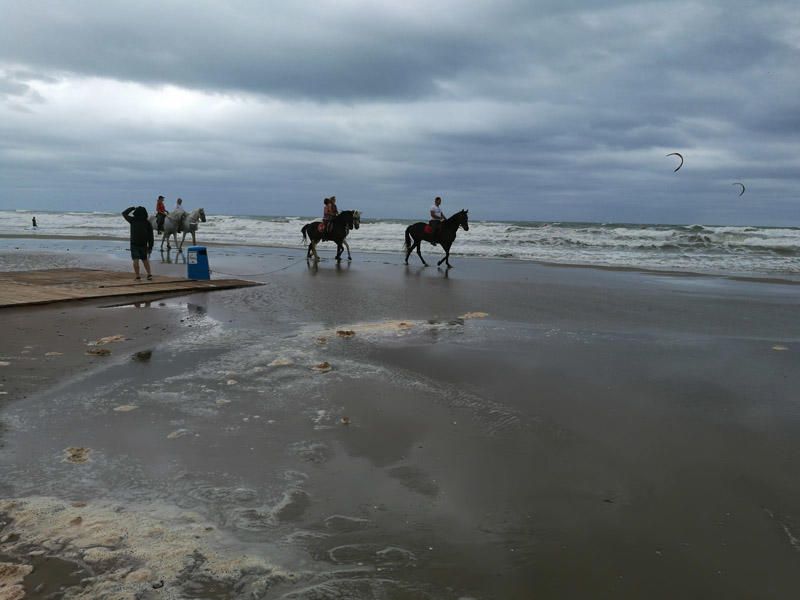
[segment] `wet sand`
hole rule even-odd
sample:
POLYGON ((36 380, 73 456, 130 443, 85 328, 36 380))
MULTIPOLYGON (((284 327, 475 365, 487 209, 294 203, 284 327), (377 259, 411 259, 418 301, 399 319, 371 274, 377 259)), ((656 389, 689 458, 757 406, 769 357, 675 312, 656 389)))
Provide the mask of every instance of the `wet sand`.
MULTIPOLYGON (((329 258, 309 267, 296 250, 216 247, 210 254, 212 269, 267 282, 263 287, 193 295, 144 306, 102 309, 90 304, 19 311, 0 343, 4 387, 29 382, 3 402, 0 476, 6 525, 0 533, 1 559, 31 565, 31 549, 82 572, 67 597, 220 598, 553 598, 796 597, 800 539, 800 435, 797 286, 622 271, 551 267, 519 262, 453 258, 453 271, 402 265, 400 256, 357 254, 338 268, 329 258), (55 343, 49 330, 69 332, 63 356, 73 361, 67 369, 22 359, 26 344, 38 352, 55 343), (110 343, 111 357, 89 357, 78 352, 90 340, 122 333, 133 340, 110 343), (154 350, 150 361, 132 361, 131 353, 145 346, 154 350)), ((61 257, 66 243, 79 261, 128 268, 124 256, 110 242, 36 241, 61 257)), ((6 251, 13 239, 0 245, 0 265, 36 261, 30 247, 6 251)), ((50 568, 38 558, 39 578, 50 568)), ((183 265, 156 264, 179 273, 183 265)))

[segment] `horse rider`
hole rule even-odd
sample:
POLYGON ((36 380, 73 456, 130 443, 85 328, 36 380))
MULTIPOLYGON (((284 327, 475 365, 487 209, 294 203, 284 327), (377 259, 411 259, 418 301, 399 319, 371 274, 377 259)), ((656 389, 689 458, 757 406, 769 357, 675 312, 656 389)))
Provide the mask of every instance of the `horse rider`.
POLYGON ((334 195, 329 198, 326 198, 324 202, 325 206, 323 220, 326 225, 325 229, 327 233, 331 233, 333 226, 333 220, 338 214, 338 209, 336 205, 336 199, 334 195))
POLYGON ((168 214, 169 218, 176 224, 176 229, 179 233, 183 231, 183 219, 186 214, 185 210, 182 206, 182 198, 177 198, 176 205, 172 212, 168 214))
POLYGON ((435 199, 433 204, 430 209, 430 214, 431 220, 429 221, 432 231, 433 245, 437 245, 436 239, 441 225, 446 219, 445 215, 440 207, 442 200, 438 195, 435 199))
POLYGON ((164 200, 163 196, 159 195, 157 200, 156 207, 156 211, 157 233, 163 233, 164 227, 164 222, 168 212, 165 206, 164 200))
POLYGON ((323 211, 323 217, 322 219, 324 227, 324 231, 327 232, 330 225, 331 216, 330 215, 330 199, 326 197, 323 202, 324 206, 323 211))

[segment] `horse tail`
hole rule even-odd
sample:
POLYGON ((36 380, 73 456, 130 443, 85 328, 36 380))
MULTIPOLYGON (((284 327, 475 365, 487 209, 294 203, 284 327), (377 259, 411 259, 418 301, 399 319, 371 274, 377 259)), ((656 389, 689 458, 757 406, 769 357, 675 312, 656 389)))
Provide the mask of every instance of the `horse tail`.
POLYGON ((303 241, 304 244, 307 240, 307 236, 306 229, 310 226, 307 224, 301 228, 302 237, 303 241))
POLYGON ((407 251, 411 246, 411 239, 410 230, 411 230, 413 226, 408 226, 405 231, 405 242, 404 249, 407 251))

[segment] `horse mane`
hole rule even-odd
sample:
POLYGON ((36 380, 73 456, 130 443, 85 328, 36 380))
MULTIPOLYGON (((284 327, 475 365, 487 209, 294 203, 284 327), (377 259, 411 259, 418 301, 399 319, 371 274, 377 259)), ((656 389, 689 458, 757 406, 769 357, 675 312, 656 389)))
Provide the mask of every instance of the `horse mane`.
POLYGON ((464 209, 452 214, 450 218, 446 218, 445 222, 451 222, 457 219, 462 213, 466 213, 468 211, 464 209))
POLYGON ((356 211, 352 210, 346 210, 344 211, 340 211, 333 219, 333 221, 336 221, 342 218, 353 217, 353 216, 356 211))

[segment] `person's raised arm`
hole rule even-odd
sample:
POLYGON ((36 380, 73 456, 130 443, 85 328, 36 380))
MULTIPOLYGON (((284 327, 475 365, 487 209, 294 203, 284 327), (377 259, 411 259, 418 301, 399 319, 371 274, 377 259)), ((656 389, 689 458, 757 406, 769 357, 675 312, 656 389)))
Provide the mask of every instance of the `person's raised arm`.
POLYGON ((122 214, 123 218, 130 223, 132 223, 133 219, 130 215, 131 212, 135 210, 135 206, 131 206, 123 211, 122 214))

